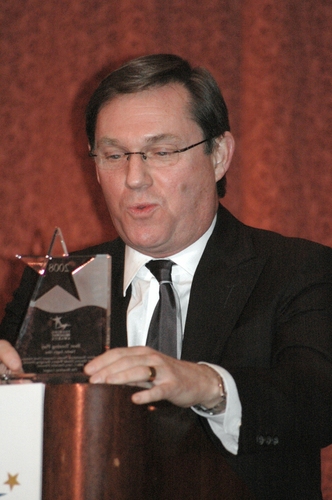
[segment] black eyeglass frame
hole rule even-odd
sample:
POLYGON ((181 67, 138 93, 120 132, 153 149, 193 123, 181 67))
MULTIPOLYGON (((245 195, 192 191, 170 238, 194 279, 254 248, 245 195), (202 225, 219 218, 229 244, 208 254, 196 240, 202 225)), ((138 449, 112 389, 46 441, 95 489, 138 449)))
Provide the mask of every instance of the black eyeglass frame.
MULTIPOLYGON (((170 152, 169 154, 172 154, 181 153, 191 149, 199 145, 209 141, 211 139, 204 139, 204 140, 184 148, 170 152)), ((132 155, 137 154, 141 155, 144 160, 148 159, 147 158, 145 152, 126 152, 121 154, 123 154, 123 156, 127 156, 127 160, 129 160, 129 156, 132 155)), ((90 150, 89 155, 89 157, 96 158, 98 157, 98 155, 93 153, 90 150)))

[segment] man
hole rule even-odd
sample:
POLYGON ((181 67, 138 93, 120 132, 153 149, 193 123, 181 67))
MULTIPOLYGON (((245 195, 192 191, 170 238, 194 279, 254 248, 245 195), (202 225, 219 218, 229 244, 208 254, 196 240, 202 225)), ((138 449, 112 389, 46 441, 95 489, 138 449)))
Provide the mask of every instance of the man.
MULTIPOLYGON (((87 131, 91 154, 95 159, 97 176, 120 239, 88 249, 93 253, 110 253, 113 259, 112 310, 112 348, 92 361, 84 368, 92 383, 129 384, 141 387, 132 397, 133 403, 142 404, 165 399, 179 406, 193 408, 199 415, 208 433, 234 469, 261 499, 320 499, 320 448, 332 442, 332 251, 323 246, 243 226, 217 200, 225 194, 225 176, 232 158, 235 142, 230 132, 226 106, 213 77, 203 69, 192 69, 187 62, 174 55, 152 55, 131 61, 107 77, 93 94, 87 109, 87 131), (151 260, 171 260, 172 289, 178 302, 176 332, 177 353, 170 356, 151 348, 149 326, 159 295, 159 285, 149 268, 151 260)), ((27 271, 1 326, 1 338, 14 341, 33 287, 31 273, 27 271)), ((19 356, 7 340, 0 342, 0 360, 10 370, 19 371, 21 367, 19 356)), ((170 333, 166 327, 161 336, 167 339, 170 333)))

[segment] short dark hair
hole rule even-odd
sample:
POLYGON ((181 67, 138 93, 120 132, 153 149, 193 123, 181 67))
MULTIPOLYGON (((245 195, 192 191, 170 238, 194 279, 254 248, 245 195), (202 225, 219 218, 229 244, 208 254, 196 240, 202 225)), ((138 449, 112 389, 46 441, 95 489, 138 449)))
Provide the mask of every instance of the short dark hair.
MULTIPOLYGON (((227 107, 216 81, 206 69, 199 67, 194 68, 185 60, 178 56, 170 54, 156 54, 136 58, 123 65, 105 78, 100 84, 91 97, 86 110, 86 130, 90 146, 93 150, 95 139, 95 131, 98 114, 103 106, 110 102, 116 95, 136 93, 154 87, 162 86, 172 83, 179 83, 187 89, 190 97, 190 109, 193 119, 202 130, 205 138, 209 139, 206 145, 206 154, 212 153, 216 138, 230 130, 227 107)), ((226 178, 225 176, 217 183, 218 197, 224 197, 226 190, 226 178)))

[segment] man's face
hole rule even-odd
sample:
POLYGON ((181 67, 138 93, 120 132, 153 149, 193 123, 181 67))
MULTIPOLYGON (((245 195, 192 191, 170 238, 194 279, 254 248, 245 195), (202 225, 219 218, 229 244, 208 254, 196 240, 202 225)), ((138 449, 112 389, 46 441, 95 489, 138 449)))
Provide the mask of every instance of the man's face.
MULTIPOLYGON (((215 214, 218 204, 215 184, 224 174, 228 167, 228 163, 220 160, 224 153, 216 152, 206 156, 203 144, 180 154, 176 165, 159 167, 149 166, 140 155, 131 155, 122 167, 114 170, 97 168, 97 176, 116 230, 125 243, 142 253, 155 257, 164 257, 177 253, 197 240, 208 228, 215 214)), ((119 150, 125 152, 144 152, 148 146, 156 144, 174 146, 174 150, 186 147, 205 139, 200 128, 189 115, 188 106, 188 91, 178 84, 168 85, 128 95, 118 96, 102 108, 97 119, 95 138, 95 151, 105 153, 110 144, 116 144, 119 150)))

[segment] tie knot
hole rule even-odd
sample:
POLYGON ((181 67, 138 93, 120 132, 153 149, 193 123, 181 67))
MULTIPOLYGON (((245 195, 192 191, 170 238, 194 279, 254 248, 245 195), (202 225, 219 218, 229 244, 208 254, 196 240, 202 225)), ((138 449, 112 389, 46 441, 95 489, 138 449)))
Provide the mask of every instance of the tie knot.
POLYGON ((171 274, 171 270, 174 263, 170 260, 152 260, 145 264, 146 266, 159 282, 165 281, 172 282, 171 274))

